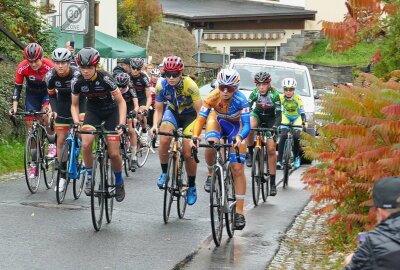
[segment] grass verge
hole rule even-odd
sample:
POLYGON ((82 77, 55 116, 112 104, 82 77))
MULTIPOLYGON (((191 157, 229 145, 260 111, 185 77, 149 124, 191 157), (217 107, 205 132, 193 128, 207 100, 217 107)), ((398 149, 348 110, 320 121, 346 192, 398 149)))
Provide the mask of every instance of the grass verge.
POLYGON ((2 140, 0 147, 0 176, 11 172, 19 172, 23 171, 23 165, 24 147, 24 143, 11 138, 7 140, 6 139, 2 140))

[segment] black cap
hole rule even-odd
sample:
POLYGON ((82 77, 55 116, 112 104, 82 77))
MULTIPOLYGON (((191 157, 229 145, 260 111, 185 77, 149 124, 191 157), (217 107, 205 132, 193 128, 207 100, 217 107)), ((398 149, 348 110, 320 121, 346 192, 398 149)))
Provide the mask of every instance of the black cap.
POLYGON ((122 61, 122 63, 129 65, 130 65, 130 58, 124 58, 122 61))
POLYGON ((387 209, 391 209, 400 207, 400 177, 386 177, 376 182, 373 188, 373 196, 374 206, 380 208, 387 209))

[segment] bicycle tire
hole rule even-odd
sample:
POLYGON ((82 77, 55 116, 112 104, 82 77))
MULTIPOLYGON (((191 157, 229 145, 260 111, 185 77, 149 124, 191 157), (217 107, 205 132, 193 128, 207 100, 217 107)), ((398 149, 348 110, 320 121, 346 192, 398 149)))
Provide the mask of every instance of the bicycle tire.
MULTIPOLYGON (((263 169, 263 176, 262 176, 264 180, 262 181, 261 182, 261 190, 263 202, 266 202, 269 195, 270 176, 269 172, 268 163, 268 154, 262 154, 265 158, 263 160, 265 159, 265 174, 263 169)), ((264 153, 264 149, 263 152, 264 153)), ((264 169, 264 166, 263 167, 264 169)))
POLYGON ((172 152, 168 162, 167 177, 165 184, 164 191, 163 215, 164 223, 167 224, 169 219, 172 204, 174 196, 177 167, 176 156, 172 152))
POLYGON ((260 149, 256 148, 255 147, 254 151, 252 163, 251 177, 252 179, 252 192, 253 202, 255 206, 258 206, 258 204, 260 196, 260 189, 262 173, 262 167, 261 169, 262 164, 261 153, 260 149))
POLYGON ((103 170, 104 162, 103 158, 96 154, 93 164, 92 170, 91 193, 91 211, 92 221, 95 231, 99 231, 101 227, 104 209, 104 194, 103 190, 104 184, 104 168, 103 170))
POLYGON ((63 145, 60 160, 59 167, 57 175, 56 188, 56 197, 58 204, 62 204, 63 200, 64 201, 68 185, 70 180, 68 171, 70 160, 69 161, 70 151, 70 143, 66 140, 63 145), (65 185, 63 191, 60 192, 59 185, 62 173, 65 175, 66 184, 65 185))
POLYGON ((226 190, 227 201, 229 205, 229 212, 225 214, 225 220, 226 230, 229 237, 229 238, 233 238, 235 229, 234 226, 234 218, 236 211, 236 202, 234 185, 233 178, 230 166, 228 166, 227 173, 227 178, 225 182, 226 187, 225 192, 226 190))
POLYGON ((74 197, 76 200, 80 198, 80 194, 81 195, 83 190, 86 177, 86 171, 83 167, 83 160, 79 160, 78 173, 79 177, 78 178, 73 180, 73 193, 74 197))
POLYGON ((43 173, 43 178, 47 189, 51 188, 53 183, 56 176, 55 171, 55 158, 57 157, 50 157, 52 158, 47 157, 46 153, 48 153, 48 149, 49 143, 46 132, 42 130, 41 135, 40 145, 41 153, 41 166, 43 173))
POLYGON ((291 143, 289 139, 287 139, 284 146, 283 161, 283 171, 284 175, 283 182, 283 188, 286 188, 288 185, 289 176, 290 164, 290 157, 292 149, 291 148, 291 143))
POLYGON ((214 242, 216 246, 219 246, 221 242, 223 227, 223 218, 224 210, 223 212, 222 189, 222 180, 221 171, 219 167, 215 167, 212 174, 210 194, 210 212, 211 228, 214 242))
POLYGON ((180 219, 184 218, 185 213, 187 205, 187 195, 188 183, 188 179, 185 167, 183 155, 182 153, 179 153, 179 162, 177 184, 178 189, 177 208, 178 216, 180 219))
POLYGON ((127 177, 129 177, 129 174, 131 162, 129 156, 128 149, 129 151, 129 137, 127 134, 123 134, 121 137, 121 153, 123 164, 125 175, 127 177))
POLYGON ((110 223, 112 219, 114 201, 115 193, 115 179, 114 174, 111 167, 111 162, 109 158, 107 153, 106 153, 104 170, 105 170, 104 174, 105 178, 105 189, 107 192, 105 195, 106 199, 105 201, 106 217, 107 223, 110 223))
POLYGON ((32 194, 36 193, 39 187, 40 181, 41 172, 40 167, 40 154, 38 150, 39 146, 37 138, 37 136, 30 134, 29 134, 27 138, 25 143, 24 160, 24 165, 25 177, 27 185, 29 190, 32 194), (34 178, 30 179, 28 174, 28 170, 30 166, 33 162, 36 167, 37 173, 37 174, 34 178), (36 145, 36 158, 34 161, 33 159, 31 150, 32 142, 36 145))
MULTIPOLYGON (((147 140, 146 144, 142 144, 140 138, 141 138, 140 133, 141 135, 141 128, 139 124, 136 128, 138 129, 138 133, 137 131, 138 137, 138 147, 136 155, 137 157, 137 166, 140 168, 144 166, 148 159, 151 147, 151 136, 148 136, 148 140, 147 140)), ((151 128, 147 125, 146 129, 148 133, 148 130, 151 128)))

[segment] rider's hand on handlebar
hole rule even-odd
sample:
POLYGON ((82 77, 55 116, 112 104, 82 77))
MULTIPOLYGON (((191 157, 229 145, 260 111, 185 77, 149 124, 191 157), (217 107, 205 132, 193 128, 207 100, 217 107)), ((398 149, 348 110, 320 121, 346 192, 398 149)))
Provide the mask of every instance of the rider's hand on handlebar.
POLYGON ((10 108, 8 112, 10 116, 15 116, 16 113, 13 108, 10 108))
POLYGON ((157 136, 158 132, 158 128, 153 126, 150 131, 150 135, 151 133, 154 137, 157 136))
POLYGON ((197 149, 199 147, 199 143, 200 139, 197 137, 193 137, 193 138, 190 142, 190 146, 192 149, 195 148, 197 149))
POLYGON ((242 139, 241 136, 237 135, 239 136, 236 136, 236 140, 234 141, 234 145, 233 145, 236 149, 236 147, 239 148, 240 147, 242 143, 242 139))
POLYGON ((125 132, 127 131, 127 126, 124 124, 119 124, 115 129, 117 132, 118 130, 118 135, 120 136, 125 132))

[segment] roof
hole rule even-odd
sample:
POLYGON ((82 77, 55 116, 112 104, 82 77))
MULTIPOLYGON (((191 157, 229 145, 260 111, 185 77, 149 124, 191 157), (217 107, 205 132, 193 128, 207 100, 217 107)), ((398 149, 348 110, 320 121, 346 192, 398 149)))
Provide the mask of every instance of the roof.
POLYGON ((164 14, 167 15, 191 20, 202 19, 211 19, 216 18, 220 19, 225 18, 237 18, 260 17, 294 16, 299 17, 308 17, 308 19, 314 19, 317 12, 312 10, 306 10, 301 7, 297 7, 244 0, 240 1, 236 0, 160 0, 164 14))

